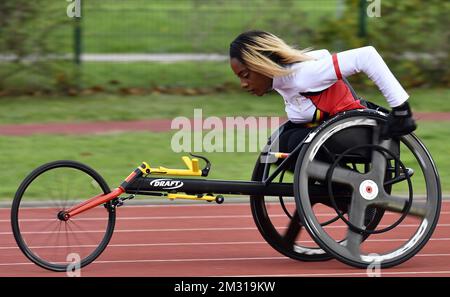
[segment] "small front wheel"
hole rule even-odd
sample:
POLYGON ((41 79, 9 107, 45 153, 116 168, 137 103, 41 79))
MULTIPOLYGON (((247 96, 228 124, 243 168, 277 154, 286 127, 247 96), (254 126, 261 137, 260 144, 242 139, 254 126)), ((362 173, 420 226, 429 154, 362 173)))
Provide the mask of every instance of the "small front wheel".
POLYGON ((67 271, 83 267, 95 260, 106 247, 112 236, 115 224, 116 215, 115 210, 110 203, 101 205, 67 220, 63 220, 59 214, 82 201, 99 194, 106 194, 111 191, 104 179, 93 169, 83 164, 72 161, 56 161, 42 165, 29 174, 21 184, 15 195, 11 211, 11 221, 14 237, 20 249, 34 263, 46 269, 54 271, 67 271))
POLYGON ((224 196, 220 195, 217 195, 215 199, 216 203, 218 204, 222 204, 224 201, 224 196))

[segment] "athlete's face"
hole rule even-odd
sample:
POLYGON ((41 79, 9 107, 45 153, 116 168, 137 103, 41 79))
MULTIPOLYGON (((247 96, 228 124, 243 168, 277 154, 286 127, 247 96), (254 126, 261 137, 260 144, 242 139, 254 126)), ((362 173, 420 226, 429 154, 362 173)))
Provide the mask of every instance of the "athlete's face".
POLYGON ((272 89, 272 78, 266 76, 257 72, 252 71, 237 59, 232 57, 230 60, 230 65, 234 73, 239 77, 241 86, 246 91, 258 96, 261 96, 268 92, 272 89))

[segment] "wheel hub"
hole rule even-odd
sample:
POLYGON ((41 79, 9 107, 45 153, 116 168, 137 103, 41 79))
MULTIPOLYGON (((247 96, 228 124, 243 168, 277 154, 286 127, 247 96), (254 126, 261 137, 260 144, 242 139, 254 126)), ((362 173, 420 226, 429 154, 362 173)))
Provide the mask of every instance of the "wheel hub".
POLYGON ((377 184, 374 181, 370 180, 364 180, 360 185, 359 190, 362 197, 367 200, 372 200, 376 198, 379 192, 377 184))
POLYGON ((58 212, 57 217, 60 221, 67 221, 69 220, 69 216, 67 212, 63 211, 59 211, 61 212, 58 212))

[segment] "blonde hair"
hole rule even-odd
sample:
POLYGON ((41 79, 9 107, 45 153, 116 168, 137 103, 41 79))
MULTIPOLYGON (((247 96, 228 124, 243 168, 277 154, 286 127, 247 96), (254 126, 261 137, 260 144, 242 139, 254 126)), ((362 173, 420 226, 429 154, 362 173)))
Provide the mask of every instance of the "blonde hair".
POLYGON ((238 36, 230 45, 230 58, 237 58, 251 70, 262 74, 269 77, 280 76, 287 75, 293 71, 286 67, 285 66, 290 64, 312 60, 314 60, 314 58, 305 54, 312 49, 310 48, 300 50, 288 45, 280 38, 270 33, 262 31, 248 31, 238 36))

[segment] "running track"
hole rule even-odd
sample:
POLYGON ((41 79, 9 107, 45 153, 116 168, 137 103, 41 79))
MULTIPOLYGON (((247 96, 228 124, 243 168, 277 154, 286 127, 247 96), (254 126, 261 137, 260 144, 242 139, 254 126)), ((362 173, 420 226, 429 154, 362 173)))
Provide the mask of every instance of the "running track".
MULTIPOLYGON (((11 136, 25 136, 37 134, 58 134, 69 135, 92 134, 113 133, 131 131, 139 131, 164 132, 171 131, 171 127, 172 119, 151 119, 149 120, 123 121, 84 122, 64 123, 47 123, 25 124, 0 125, 0 135, 11 136)), ((415 118, 419 121, 446 122, 450 122, 450 113, 446 112, 415 112, 415 118)), ((284 122, 287 118, 280 118, 280 123, 284 122)), ((226 126, 226 120, 222 118, 222 123, 226 126)), ((195 127, 191 118, 191 124, 195 127)))
MULTIPOLYGON (((81 270, 83 276, 206 276, 366 276, 366 271, 349 267, 335 260, 324 262, 301 262, 286 258, 271 248, 261 237, 254 224, 248 203, 200 204, 176 205, 168 203, 164 205, 126 206, 119 208, 115 232, 109 245, 100 257, 94 262, 81 270)), ((381 276, 450 276, 450 201, 444 201, 439 224, 427 245, 413 258, 399 266, 381 271, 381 276)), ((65 273, 56 273, 39 268, 24 257, 16 245, 11 232, 8 208, 1 208, 0 213, 0 276, 65 276, 65 273)), ((378 246, 391 244, 405 237, 409 228, 408 224, 397 228, 382 239, 369 240, 368 245, 378 246)), ((96 229, 94 219, 92 228, 96 229)))

